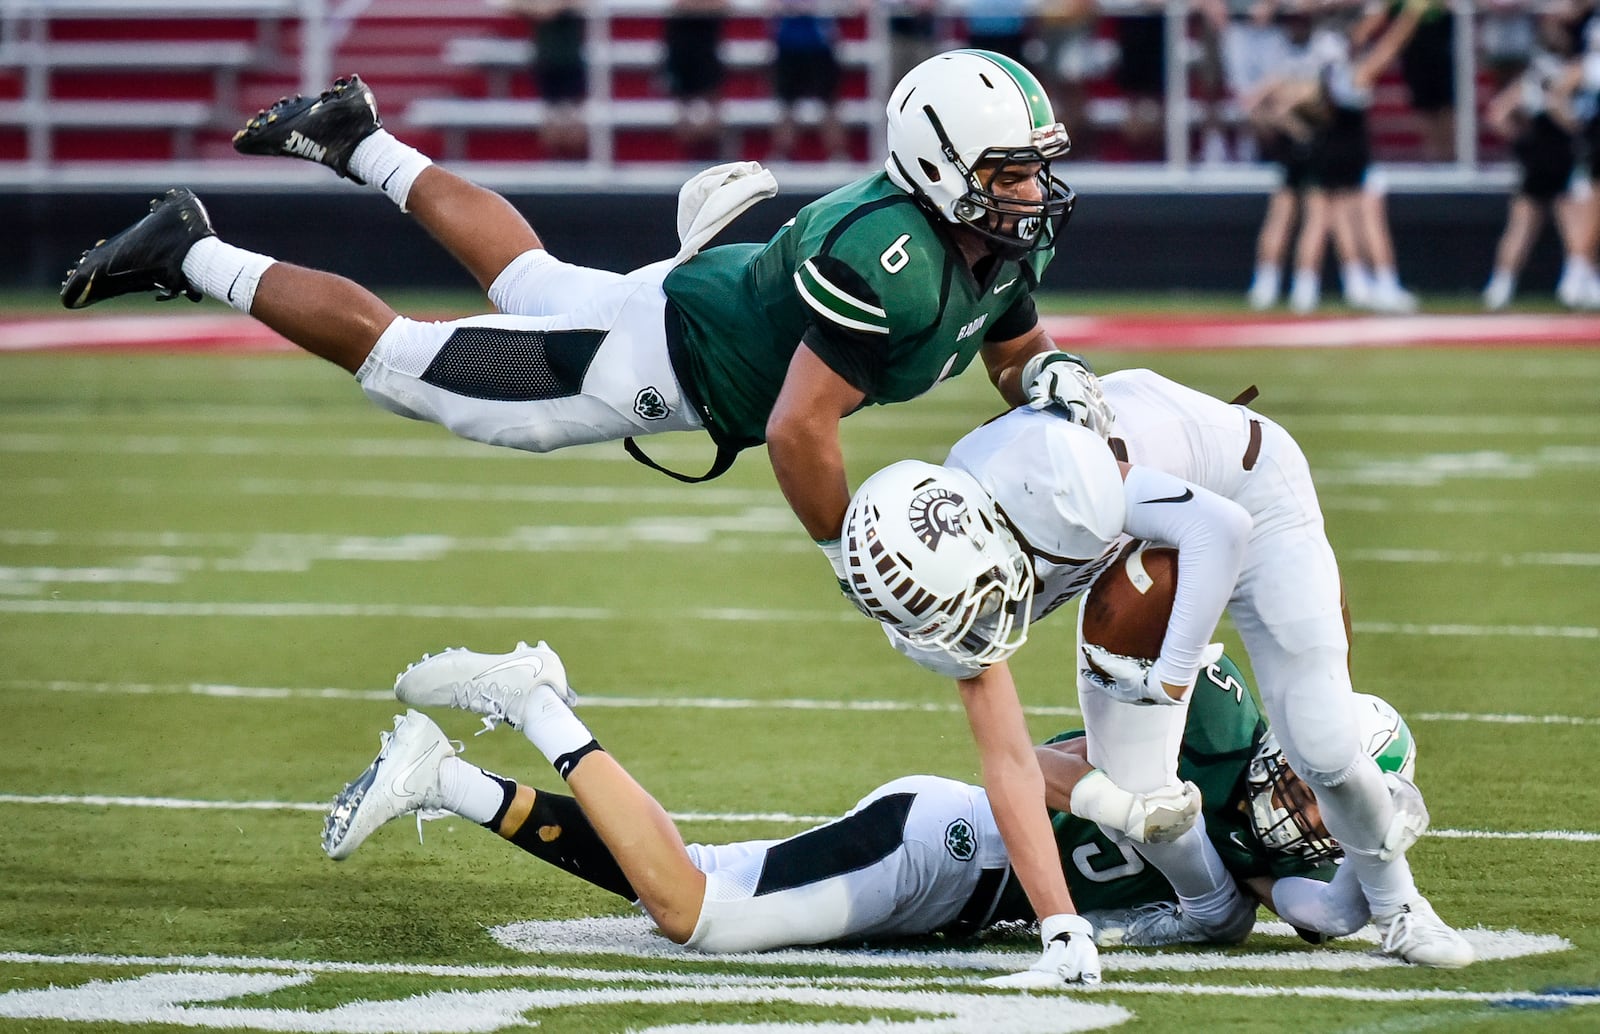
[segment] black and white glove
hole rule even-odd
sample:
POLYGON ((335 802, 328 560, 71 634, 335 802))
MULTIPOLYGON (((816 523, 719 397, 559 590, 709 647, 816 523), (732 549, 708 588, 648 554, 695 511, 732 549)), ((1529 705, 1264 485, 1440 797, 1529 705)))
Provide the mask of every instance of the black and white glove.
POLYGON ((1092 430, 1103 438, 1109 435, 1114 416, 1105 400, 1097 378, 1084 359, 1071 353, 1059 351, 1046 351, 1030 356, 1021 372, 1020 382, 1029 408, 1042 409, 1052 406, 1060 408, 1071 421, 1092 430))
POLYGON ((1027 970, 984 980, 984 985, 1015 989, 1045 989, 1060 988, 1075 984, 1092 985, 1101 982, 1101 966, 1091 924, 1081 916, 1074 914, 1056 914, 1042 919, 1040 928, 1043 947, 1042 957, 1027 970))
MULTIPOLYGON (((1080 678, 1122 703, 1139 704, 1174 705, 1182 703, 1185 698, 1173 699, 1163 686, 1164 679, 1156 661, 1116 654, 1096 644, 1083 643, 1080 653, 1080 678)), ((1214 643, 1207 646, 1202 656, 1202 665, 1214 664, 1223 652, 1222 644, 1214 643)))

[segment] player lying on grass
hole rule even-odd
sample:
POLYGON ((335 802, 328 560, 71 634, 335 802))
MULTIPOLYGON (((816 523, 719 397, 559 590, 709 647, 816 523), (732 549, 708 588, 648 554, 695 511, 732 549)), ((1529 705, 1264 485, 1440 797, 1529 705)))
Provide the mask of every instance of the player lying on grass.
MULTIPOLYGON (((443 810, 481 824, 535 856, 639 905, 670 939, 712 953, 937 933, 967 934, 997 922, 1030 919, 982 788, 926 774, 898 779, 872 790, 846 816, 784 840, 686 846, 663 808, 601 747, 571 709, 572 695, 559 657, 542 643, 497 656, 452 649, 410 667, 396 680, 395 693, 407 705, 460 707, 521 729, 566 779, 575 798, 521 784, 467 764, 433 721, 414 709, 397 718, 372 766, 340 792, 326 821, 322 847, 334 859, 348 858, 378 826, 407 813, 443 810)), ((1287 921, 1321 938, 1351 933, 1369 920, 1364 896, 1318 818, 1314 796, 1290 770, 1238 669, 1225 657, 1206 669, 1195 692, 1183 741, 1180 769, 1202 793, 1209 834, 1233 876, 1287 921)), ((1073 893, 1105 944, 1148 945, 1205 941, 1205 928, 1185 921, 1170 885, 1133 850, 1128 841, 1164 836, 1194 820, 1193 811, 1168 810, 1127 794, 1122 814, 1100 816, 1104 826, 1072 814, 1075 787, 1104 777, 1088 765, 1081 734, 1072 731, 1036 749, 1046 776, 1056 841, 1073 893)), ((1397 802, 1427 824, 1421 798, 1409 780, 1416 752, 1408 728, 1393 709, 1376 697, 1362 697, 1364 747, 1391 774, 1397 802)), ((1020 974, 1005 978, 1022 986, 1045 986, 1020 974)))
MULTIPOLYGON (((1225 608, 1248 653, 1262 703, 1290 765, 1314 791, 1321 815, 1365 895, 1386 952, 1421 966, 1460 967, 1474 959, 1472 947, 1437 915, 1417 886, 1404 847, 1413 839, 1375 761, 1360 749, 1358 710, 1348 665, 1349 633, 1340 577, 1306 458, 1287 430, 1244 405, 1225 403, 1145 370, 1122 370, 1100 379, 1109 437, 1042 410, 1015 409, 962 437, 942 465, 902 460, 865 479, 847 512, 844 540, 850 585, 863 609, 881 621, 895 646, 929 670, 955 678, 963 702, 1016 698, 1006 659, 1025 643, 1033 615, 1045 616, 1118 567, 1132 539, 1178 548, 1178 563, 1171 608, 1160 620, 1134 626, 1157 634, 1146 650, 1092 638, 1080 621, 1077 688, 1091 763, 1124 791, 1147 794, 1175 785, 1184 713, 1215 627, 1225 608)), ((1249 930, 1255 909, 1235 888, 1206 835, 1204 818, 1190 832, 1143 850, 1177 891, 1187 915, 1224 941, 1249 930)), ((986 784, 1005 828, 988 750, 982 750, 986 784)))

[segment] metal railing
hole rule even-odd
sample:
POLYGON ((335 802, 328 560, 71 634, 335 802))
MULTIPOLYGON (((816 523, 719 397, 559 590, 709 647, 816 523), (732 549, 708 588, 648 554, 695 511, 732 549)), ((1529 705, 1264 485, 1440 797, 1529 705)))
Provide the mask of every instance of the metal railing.
MULTIPOLYGON (((477 16, 510 16, 486 0, 117 0, 0 0, 0 71, 21 77, 21 97, 0 104, 0 128, 23 132, 27 155, 17 160, 0 160, 0 184, 26 190, 97 189, 185 182, 253 189, 335 189, 338 185, 314 169, 240 160, 220 154, 199 160, 183 153, 197 132, 223 133, 259 103, 220 86, 205 112, 192 103, 139 100, 136 91, 121 101, 60 101, 51 97, 51 76, 72 65, 95 64, 95 51, 85 43, 65 44, 52 29, 59 22, 87 19, 253 19, 259 28, 251 46, 145 42, 142 59, 131 41, 120 54, 105 50, 100 71, 146 63, 216 68, 227 83, 249 68, 289 64, 302 91, 313 92, 327 84, 357 18, 456 21, 477 16), (164 111, 171 117, 176 159, 164 162, 58 160, 53 138, 62 128, 115 128, 119 119, 135 118, 147 126, 161 126, 164 111)), ((615 18, 665 13, 669 0, 590 0, 587 55, 590 61, 590 153, 587 161, 554 163, 489 163, 467 167, 471 176, 499 188, 536 189, 570 186, 576 177, 626 190, 674 190, 690 169, 684 163, 617 161, 614 137, 630 123, 628 102, 610 97, 613 74, 637 43, 613 41, 610 29, 615 18)), ((1200 162, 1191 145, 1203 109, 1188 87, 1195 44, 1186 29, 1190 0, 1165 0, 1164 159, 1120 164, 1071 160, 1068 171, 1075 186, 1102 191, 1261 191, 1276 182, 1273 168, 1249 161, 1200 162)), ((1478 76, 1472 0, 1450 0, 1455 19, 1457 96, 1462 98, 1455 129, 1456 157, 1452 163, 1385 165, 1388 182, 1396 190, 1479 190, 1504 188, 1513 178, 1508 165, 1480 161, 1475 86, 1478 76)), ((845 1, 831 5, 836 12, 862 14, 866 32, 850 44, 852 59, 864 71, 869 98, 885 98, 890 88, 888 5, 845 1)), ((878 165, 873 159, 840 163, 789 162, 776 167, 786 187, 823 188, 878 165)), ((855 102, 856 125, 865 127, 876 155, 883 120, 876 100, 855 102)), ((745 16, 773 10, 764 0, 731 0, 729 13, 745 16)), ((1109 16, 1138 0, 1101 0, 1109 16)), ((407 126, 404 110, 385 113, 401 133, 407 126)), ((438 61, 444 69, 448 38, 441 38, 438 61)))

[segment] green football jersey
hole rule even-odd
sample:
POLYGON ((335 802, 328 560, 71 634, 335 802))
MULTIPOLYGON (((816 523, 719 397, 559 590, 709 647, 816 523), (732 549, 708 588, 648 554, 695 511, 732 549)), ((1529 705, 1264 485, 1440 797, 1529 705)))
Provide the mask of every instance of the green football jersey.
MULTIPOLYGON (((1207 835, 1230 873, 1239 879, 1257 876, 1304 876, 1330 880, 1335 867, 1268 850, 1253 832, 1248 813, 1246 778, 1249 763, 1269 730, 1244 676, 1230 659, 1225 657, 1199 674, 1190 704, 1179 756, 1179 777, 1194 782, 1201 790, 1207 835)), ((1052 812, 1052 822, 1069 888, 1078 911, 1127 908, 1150 902, 1176 900, 1176 894, 1159 871, 1139 856, 1132 844, 1118 844, 1095 824, 1066 813, 1052 812)), ((1083 736, 1082 730, 1053 736, 1048 742, 1058 742, 1083 736)), ((1016 901, 1006 902, 1014 915, 1027 915, 1025 898, 1015 914, 1016 901)))
POLYGON ((981 281, 963 259, 950 231, 881 173, 851 183, 806 206, 766 244, 739 244, 709 248, 670 271, 663 285, 669 302, 668 335, 675 370, 716 441, 740 448, 760 443, 796 347, 803 341, 829 367, 865 395, 865 404, 879 405, 910 400, 968 367, 985 340, 1004 340, 1028 332, 1038 320, 1030 295, 1053 253, 1044 247, 1019 262, 987 260, 980 264, 981 281))

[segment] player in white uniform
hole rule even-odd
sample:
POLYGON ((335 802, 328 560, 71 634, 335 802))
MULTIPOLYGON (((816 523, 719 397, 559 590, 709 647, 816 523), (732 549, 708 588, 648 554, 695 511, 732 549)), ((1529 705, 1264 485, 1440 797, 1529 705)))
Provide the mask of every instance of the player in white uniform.
MULTIPOLYGON (((1029 621, 1084 591, 1130 537, 1178 547, 1178 592, 1159 658, 1151 665, 1080 644, 1078 691, 1089 741, 1089 760, 1125 791, 1146 794, 1173 783, 1186 702, 1217 619, 1226 605, 1249 653, 1267 713, 1293 768, 1313 787, 1327 827, 1345 850, 1390 953, 1419 964, 1457 967, 1473 960, 1470 946, 1438 918, 1416 887, 1401 847, 1411 838, 1374 762, 1358 748, 1340 578, 1304 455, 1288 433, 1267 418, 1140 370, 1111 374, 1101 382, 1113 421, 1111 443, 1046 411, 1015 410, 965 436, 943 466, 897 463, 863 482, 846 520, 846 551, 852 582, 864 608, 884 622, 897 648, 933 671, 957 677, 964 697, 992 685, 1016 692, 1004 661, 1025 640, 1029 621)), ((1204 823, 1172 842, 1139 849, 1172 882, 1192 920, 1221 931, 1241 918, 1210 845, 1194 836, 1204 823)))
MULTIPOLYGON (((986 793, 977 786, 929 775, 903 776, 873 790, 845 815, 787 839, 683 846, 652 796, 596 797, 580 777, 603 751, 558 767, 584 800, 534 788, 466 763, 431 719, 414 710, 398 717, 373 764, 338 794, 325 824, 322 847, 335 860, 347 859, 381 825, 408 814, 451 813, 476 822, 532 855, 657 915, 682 912, 686 922, 669 935, 705 952, 750 951, 845 940, 868 941, 933 933, 966 935, 998 922, 1031 919, 1032 909, 1016 883, 986 793), (598 829, 626 830, 633 840, 613 846, 598 829), (641 859, 655 867, 641 879, 641 859)), ((1217 842, 1226 845, 1234 875, 1295 926, 1326 936, 1346 935, 1368 921, 1364 899, 1330 864, 1339 854, 1322 828, 1309 793, 1288 768, 1237 667, 1225 658, 1207 668, 1185 741, 1187 770, 1207 786, 1205 808, 1218 819, 1217 842)), ((1072 892, 1088 904, 1107 943, 1149 945, 1204 940, 1207 933, 1172 921, 1171 889, 1131 856, 1113 872, 1081 858, 1127 851, 1092 822, 1070 814, 1075 788, 1093 775, 1081 735, 1067 732, 1036 748, 1061 856, 1077 861, 1072 892)), ((452 705, 521 722, 531 713, 526 703, 544 684, 546 704, 566 687, 564 666, 542 642, 497 655, 452 649, 411 666, 397 679, 396 694, 409 704, 452 705)), ((1395 774, 1397 799, 1427 817, 1409 775, 1417 751, 1406 724, 1387 703, 1367 697, 1363 744, 1395 774)), ((1124 833, 1147 836, 1146 814, 1118 819, 1124 833)), ((552 704, 536 720, 573 719, 563 705, 552 704)))
MULTIPOLYGON (((876 789, 844 817, 787 840, 686 846, 668 814, 598 743, 570 708, 573 699, 560 658, 542 642, 497 656, 456 649, 425 658, 398 676, 394 692, 407 705, 460 707, 519 728, 564 777, 574 797, 540 793, 453 758, 455 750, 439 728, 417 710, 397 717, 377 760, 339 794, 324 826, 323 848, 336 861, 350 856, 372 831, 399 815, 445 810, 483 824, 544 859, 641 905, 668 938, 706 952, 728 952, 948 930, 975 930, 990 920, 1014 871, 984 789, 933 776, 909 776, 876 789)), ((1195 814, 1147 810, 1145 800, 1110 788, 1098 796, 1095 820, 1133 841, 1166 835, 1169 823, 1185 829, 1195 814)), ((1078 755, 1053 749, 1054 807, 1065 812, 1090 767, 1078 755)), ((1047 981, 1032 970, 995 979, 999 986, 1057 986, 1067 981, 1058 958, 1047 981)), ((1077 959, 1098 978, 1098 957, 1087 931, 1077 959)), ((1015 894, 1016 917, 1032 915, 1027 899, 1015 894)))

